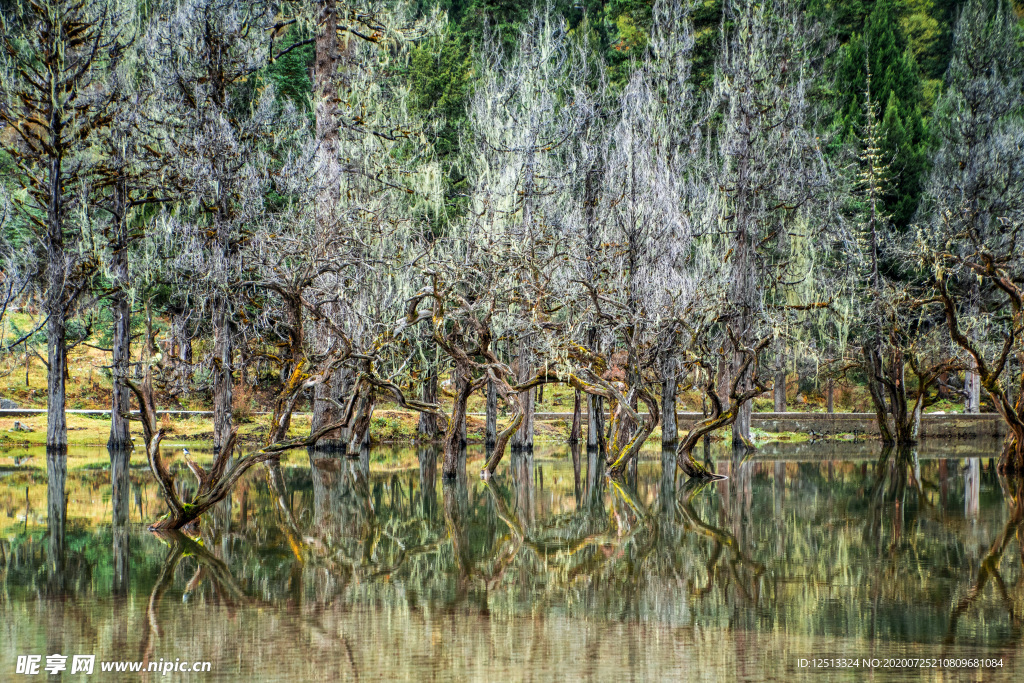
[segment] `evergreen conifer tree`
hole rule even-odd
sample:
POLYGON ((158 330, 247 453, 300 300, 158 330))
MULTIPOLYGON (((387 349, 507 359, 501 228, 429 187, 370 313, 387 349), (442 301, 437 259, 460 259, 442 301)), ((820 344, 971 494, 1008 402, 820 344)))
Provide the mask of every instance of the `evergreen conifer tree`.
POLYGON ((862 33, 854 35, 843 50, 837 74, 836 91, 839 97, 837 123, 841 141, 853 142, 864 125, 864 96, 869 67, 873 75, 872 87, 876 101, 885 103, 881 129, 881 154, 890 167, 891 188, 885 199, 885 209, 898 229, 904 229, 912 219, 921 195, 922 182, 927 170, 928 137, 922 110, 922 81, 919 69, 899 22, 899 6, 895 0, 877 0, 862 33))

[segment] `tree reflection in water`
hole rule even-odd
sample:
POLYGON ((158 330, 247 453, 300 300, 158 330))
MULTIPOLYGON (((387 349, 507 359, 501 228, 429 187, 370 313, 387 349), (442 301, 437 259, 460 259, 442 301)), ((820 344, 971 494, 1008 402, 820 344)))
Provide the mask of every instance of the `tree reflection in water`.
POLYGON ((1000 475, 999 480, 1008 509, 1007 519, 1001 531, 992 542, 981 561, 974 583, 952 609, 947 636, 945 642, 949 644, 955 641, 959 619, 976 603, 991 579, 996 591, 1008 614, 1012 625, 1013 641, 1018 641, 1024 628, 1024 600, 1021 596, 1022 581, 1019 575, 1014 585, 1008 586, 1000 571, 1000 565, 1005 552, 1012 540, 1016 539, 1022 563, 1024 560, 1024 477, 1000 475))
POLYGON ((320 644, 342 654, 343 670, 353 673, 361 659, 359 641, 338 630, 339 609, 404 610, 404 614, 503 615, 556 614, 603 618, 615 623, 659 622, 775 632, 850 633, 884 642, 947 642, 952 649, 982 631, 999 643, 1021 644, 1022 572, 1011 550, 1024 533, 1021 480, 988 480, 978 458, 923 463, 915 450, 886 450, 871 464, 719 459, 723 480, 701 483, 677 481, 672 451, 641 462, 635 477, 608 481, 601 453, 569 450, 563 462, 514 452, 507 473, 485 482, 467 478, 463 453, 460 477, 441 482, 435 448, 420 447, 412 470, 375 471, 365 450, 352 460, 310 451, 308 467, 269 466, 239 489, 223 515, 210 515, 195 536, 149 534, 128 523, 128 472, 117 472, 109 509, 113 525, 88 531, 103 542, 93 547, 81 526, 69 525, 59 474, 48 490, 48 535, 44 544, 5 541, 3 587, 15 605, 37 599, 24 592, 39 576, 40 599, 55 601, 45 610, 47 645, 57 652, 68 640, 69 609, 85 612, 85 620, 118 619, 113 642, 145 659, 163 656, 187 614, 285 614, 290 642, 320 644), (105 616, 84 606, 103 584, 117 600, 105 616), (119 617, 142 606, 141 621, 119 617))

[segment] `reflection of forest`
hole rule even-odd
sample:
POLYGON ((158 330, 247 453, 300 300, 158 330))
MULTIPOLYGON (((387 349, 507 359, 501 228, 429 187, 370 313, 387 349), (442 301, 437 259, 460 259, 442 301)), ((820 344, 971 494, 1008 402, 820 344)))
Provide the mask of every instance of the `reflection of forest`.
MULTIPOLYGON (((442 483, 434 449, 419 449, 416 468, 385 473, 371 471, 367 450, 352 460, 311 452, 309 467, 270 467, 240 487, 195 538, 152 535, 138 527, 146 483, 125 478, 117 496, 95 489, 91 473, 68 477, 69 496, 100 495, 116 524, 91 527, 66 518, 67 502, 49 501, 49 529, 25 521, 9 527, 0 549, 0 591, 13 617, 41 623, 51 650, 79 638, 99 640, 149 658, 161 656, 194 610, 215 610, 219 618, 257 611, 302 642, 352 647, 355 634, 340 633, 338 610, 397 615, 403 620, 438 610, 508 619, 529 616, 716 628, 755 633, 859 638, 877 642, 1019 646, 1024 599, 1020 555, 1024 501, 1021 482, 997 478, 990 464, 977 458, 921 460, 914 451, 885 451, 874 460, 798 462, 718 459, 717 470, 729 478, 702 485, 677 483, 672 453, 661 462, 644 460, 626 484, 605 480, 598 455, 577 450, 558 460, 514 453, 507 474, 487 482, 464 478, 442 483)), ((0 502, 18 500, 9 489, 0 502)))

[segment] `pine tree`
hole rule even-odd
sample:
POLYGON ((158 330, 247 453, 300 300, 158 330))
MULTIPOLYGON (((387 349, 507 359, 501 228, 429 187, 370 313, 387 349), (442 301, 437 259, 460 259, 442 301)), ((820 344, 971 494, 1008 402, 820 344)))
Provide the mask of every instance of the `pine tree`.
POLYGON ((859 238, 862 252, 868 254, 870 272, 868 276, 873 290, 877 292, 880 288, 879 248, 881 228, 887 224, 889 218, 884 209, 883 197, 889 184, 890 169, 882 149, 882 127, 878 122, 876 101, 872 97, 870 69, 867 74, 867 83, 864 106, 865 122, 862 134, 862 148, 859 156, 860 168, 858 175, 858 193, 862 202, 859 238))
POLYGON ((891 188, 885 199, 885 208, 897 228, 904 229, 912 219, 921 195, 922 181, 927 169, 927 132, 922 111, 922 82, 920 72, 900 25, 898 4, 893 0, 878 0, 866 22, 863 33, 854 35, 844 48, 838 69, 836 90, 839 100, 837 111, 837 126, 840 139, 846 142, 854 142, 865 124, 864 96, 869 68, 873 75, 873 95, 876 101, 886 103, 882 123, 880 151, 891 168, 891 188))

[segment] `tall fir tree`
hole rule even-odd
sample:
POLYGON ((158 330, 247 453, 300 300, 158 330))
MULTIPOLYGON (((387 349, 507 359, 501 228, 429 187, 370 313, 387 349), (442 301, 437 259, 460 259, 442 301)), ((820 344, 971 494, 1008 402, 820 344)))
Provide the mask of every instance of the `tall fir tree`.
POLYGON ((900 24, 900 8, 896 0, 878 0, 867 19, 862 33, 853 35, 842 51, 837 71, 836 92, 838 98, 836 124, 841 142, 854 142, 865 124, 864 96, 869 68, 873 75, 872 86, 876 101, 885 103, 880 133, 882 158, 890 165, 890 188, 885 198, 885 209, 898 229, 905 229, 912 220, 921 196, 923 180, 927 172, 928 136, 923 112, 922 81, 921 73, 900 24))

